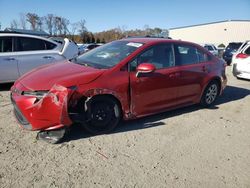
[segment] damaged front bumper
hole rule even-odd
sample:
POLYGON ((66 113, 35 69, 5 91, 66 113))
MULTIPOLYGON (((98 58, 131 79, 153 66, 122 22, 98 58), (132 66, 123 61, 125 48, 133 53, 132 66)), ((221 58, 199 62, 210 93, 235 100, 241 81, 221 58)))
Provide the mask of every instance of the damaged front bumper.
POLYGON ((54 85, 50 90, 41 97, 38 97, 32 94, 26 95, 25 92, 30 91, 20 83, 16 83, 11 89, 11 100, 13 104, 14 108, 14 113, 18 121, 24 129, 33 130, 52 130, 61 128, 67 126, 71 126, 72 122, 68 115, 68 102, 75 90, 75 88, 67 88, 63 86, 58 85, 54 85))

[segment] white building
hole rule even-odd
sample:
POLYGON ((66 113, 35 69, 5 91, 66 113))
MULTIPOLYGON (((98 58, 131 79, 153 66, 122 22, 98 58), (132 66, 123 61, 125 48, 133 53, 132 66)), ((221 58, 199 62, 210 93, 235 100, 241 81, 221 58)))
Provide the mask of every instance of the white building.
POLYGON ((250 40, 250 20, 227 20, 229 21, 224 21, 208 23, 183 27, 173 28, 169 29, 169 36, 174 39, 190 41, 201 44, 206 43, 211 43, 216 45, 217 46, 223 43, 226 47, 230 42, 242 42, 248 40, 250 40))

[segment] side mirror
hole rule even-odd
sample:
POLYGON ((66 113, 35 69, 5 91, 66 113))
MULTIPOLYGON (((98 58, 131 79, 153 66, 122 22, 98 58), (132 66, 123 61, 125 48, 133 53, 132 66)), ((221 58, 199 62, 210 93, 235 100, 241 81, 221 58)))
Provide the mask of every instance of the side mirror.
POLYGON ((140 75, 140 74, 151 73, 155 71, 156 69, 155 65, 154 65, 150 63, 144 63, 140 64, 137 68, 136 78, 137 77, 141 76, 140 75))

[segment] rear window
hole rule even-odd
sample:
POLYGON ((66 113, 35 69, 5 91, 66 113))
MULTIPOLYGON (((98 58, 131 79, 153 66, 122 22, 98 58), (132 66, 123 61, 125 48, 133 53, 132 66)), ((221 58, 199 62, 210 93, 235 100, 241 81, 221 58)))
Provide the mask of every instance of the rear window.
POLYGON ((57 46, 54 44, 50 42, 46 41, 45 42, 47 51, 48 50, 50 50, 55 48, 57 46))
POLYGON ((231 49, 236 50, 243 44, 241 43, 229 43, 229 44, 226 49, 231 49))
POLYGON ((176 65, 183 65, 194 64, 209 61, 210 59, 211 58, 207 54, 193 46, 189 45, 184 45, 180 44, 175 46, 176 65))
POLYGON ((17 45, 15 51, 33 51, 42 50, 46 50, 46 44, 44 40, 37 39, 33 38, 23 37, 17 37, 17 45))

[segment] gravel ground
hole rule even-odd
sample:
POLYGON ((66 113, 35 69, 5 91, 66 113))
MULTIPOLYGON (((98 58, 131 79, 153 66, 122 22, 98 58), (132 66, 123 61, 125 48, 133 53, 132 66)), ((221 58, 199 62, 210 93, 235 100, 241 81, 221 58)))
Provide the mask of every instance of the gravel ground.
POLYGON ((197 105, 133 121, 122 123, 114 133, 92 137, 79 127, 75 126, 62 144, 52 145, 35 139, 37 133, 20 129, 12 113, 12 106, 9 99, 9 85, 1 85, 0 98, 0 187, 84 187, 238 187, 250 187, 250 115, 249 111, 250 103, 250 82, 245 80, 238 80, 232 76, 228 68, 228 87, 212 109, 202 109, 197 105))

